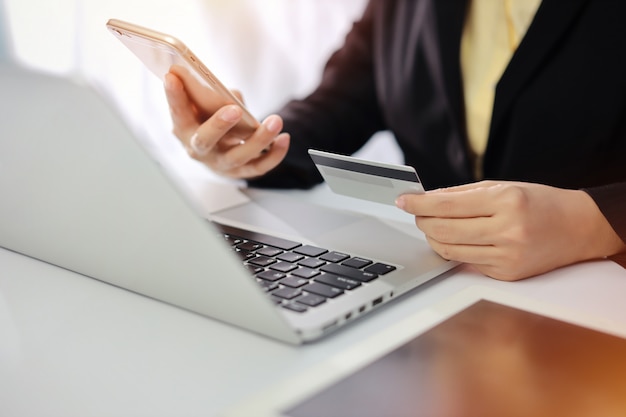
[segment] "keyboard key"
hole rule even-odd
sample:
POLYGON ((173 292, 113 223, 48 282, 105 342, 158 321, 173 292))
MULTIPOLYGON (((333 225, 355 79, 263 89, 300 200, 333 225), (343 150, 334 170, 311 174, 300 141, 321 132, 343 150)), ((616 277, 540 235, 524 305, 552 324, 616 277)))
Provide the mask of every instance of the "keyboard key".
POLYGON ((284 299, 270 295, 270 298, 274 303, 279 305, 283 303, 284 299))
POLYGON ((342 265, 334 264, 331 263, 323 266, 320 268, 322 271, 346 277, 363 282, 368 282, 378 277, 378 275, 374 273, 365 271, 358 270, 353 268, 342 265))
POLYGON ((279 249, 271 247, 265 247, 260 249, 255 252, 257 255, 261 255, 271 257, 275 257, 280 254, 284 252, 283 251, 279 249))
POLYGON ((271 291, 278 288, 279 286, 278 284, 274 282, 268 281, 262 279, 258 279, 257 281, 262 288, 267 292, 271 291))
POLYGON ((279 289, 272 292, 272 296, 273 295, 280 298, 287 299, 291 299, 296 297, 302 294, 301 290, 296 288, 284 287, 279 289))
POLYGON ((293 252, 294 252, 311 257, 317 257, 329 251, 326 249, 313 246, 309 245, 304 245, 298 248, 293 250, 293 252))
POLYGON ((309 279, 320 274, 318 270, 305 267, 301 267, 291 272, 291 274, 299 277, 309 279))
MULTIPOLYGON (((342 265, 348 266, 353 268, 360 269, 373 263, 372 262, 372 261, 368 259, 358 257, 354 257, 350 259, 349 259, 344 262, 342 262, 342 265)), ((372 272, 374 271, 370 271, 368 272, 372 272)))
POLYGON ((373 265, 366 268, 365 269, 366 272, 369 272, 380 275, 383 275, 395 270, 397 268, 394 266, 381 263, 377 263, 373 265))
POLYGON ((258 279, 259 278, 269 281, 277 281, 286 277, 286 274, 278 271, 274 271, 268 270, 257 274, 258 279))
POLYGON ((278 259, 286 262, 295 263, 300 260, 304 258, 304 255, 299 254, 291 252, 287 252, 287 253, 280 254, 277 258, 278 259))
POLYGON ((301 303, 311 307, 315 307, 319 305, 324 303, 326 300, 326 298, 318 295, 309 293, 310 294, 305 294, 300 297, 295 299, 298 303, 301 303))
POLYGON ((289 276, 279 281, 282 285, 294 288, 296 288, 300 287, 309 283, 309 280, 303 278, 299 278, 291 276, 289 276))
POLYGON ((249 260, 254 258, 258 255, 255 255, 253 252, 240 250, 239 249, 235 249, 235 253, 239 256, 239 258, 243 261, 249 260))
POLYGON ((289 272, 297 268, 297 265, 291 263, 285 262, 280 261, 280 262, 274 264, 270 266, 271 269, 283 272, 289 272))
POLYGON ((345 290, 351 290, 361 285, 359 281, 339 276, 332 274, 323 274, 315 278, 315 282, 320 282, 326 284, 345 290))
POLYGON ((338 263, 347 259, 350 258, 350 255, 344 253, 333 251, 328 253, 327 253, 322 256, 318 257, 322 260, 335 263, 338 263))
POLYGON ((306 312, 308 308, 304 306, 296 303, 283 303, 282 305, 281 303, 281 307, 300 313, 306 312))
POLYGON ((273 258, 262 256, 258 256, 256 257, 248 260, 248 263, 254 265, 260 266, 261 267, 265 267, 278 262, 273 258))
POLYGON ((253 265, 248 264, 244 264, 245 268, 253 274, 256 274, 263 271, 265 270, 261 267, 253 265))
POLYGON ((318 268, 326 263, 326 262, 323 261, 317 258, 307 258, 298 262, 299 265, 310 268, 314 269, 318 268))
POLYGON ((263 245, 255 242, 251 242, 249 241, 240 244, 236 246, 237 248, 238 249, 246 251, 255 251, 263 247, 263 245))
POLYGON ((309 284, 303 288, 303 290, 314 294, 320 295, 327 298, 334 298, 342 294, 343 294, 343 290, 327 285, 319 283, 314 282, 314 283, 309 284))
POLYGON ((224 234, 224 237, 227 242, 232 246, 235 246, 244 242, 244 240, 240 238, 228 235, 229 234, 224 234))

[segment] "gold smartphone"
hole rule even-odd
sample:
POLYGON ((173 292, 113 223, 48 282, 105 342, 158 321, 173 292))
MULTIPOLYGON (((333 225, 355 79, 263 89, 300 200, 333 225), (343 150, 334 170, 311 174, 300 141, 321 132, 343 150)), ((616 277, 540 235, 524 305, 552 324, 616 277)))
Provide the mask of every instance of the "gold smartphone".
POLYGON ((236 128, 251 132, 257 129, 259 123, 238 98, 228 89, 220 81, 190 50, 186 45, 175 37, 127 22, 116 19, 110 19, 106 25, 110 32, 135 54, 150 70, 162 80, 174 64, 185 68, 205 85, 215 92, 223 101, 223 105, 235 104, 241 107, 243 111, 242 119, 236 128))

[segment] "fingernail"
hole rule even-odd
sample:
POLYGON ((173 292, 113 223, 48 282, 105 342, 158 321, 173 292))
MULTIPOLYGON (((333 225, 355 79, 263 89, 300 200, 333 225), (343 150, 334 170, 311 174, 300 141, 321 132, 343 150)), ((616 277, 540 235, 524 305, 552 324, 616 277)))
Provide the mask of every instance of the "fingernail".
POLYGON ((280 122, 277 116, 269 116, 269 117, 265 119, 263 123, 267 129, 269 131, 273 133, 279 133, 279 132, 281 128, 280 122))
POLYGON ((406 204, 405 199, 401 196, 402 197, 398 197, 395 201, 395 205, 399 208, 403 210, 404 210, 406 204))
POLYGON ((281 133, 281 134, 277 136, 275 140, 272 142, 272 146, 284 147, 288 146, 290 138, 290 135, 287 133, 281 133))
POLYGON ((224 108, 220 116, 220 118, 224 121, 229 122, 233 122, 239 119, 241 115, 241 111, 240 110, 237 106, 232 105, 225 108, 224 108))
POLYGON ((206 152, 205 145, 199 140, 199 136, 197 131, 190 139, 190 144, 194 151, 199 154, 204 154, 205 150, 206 152))

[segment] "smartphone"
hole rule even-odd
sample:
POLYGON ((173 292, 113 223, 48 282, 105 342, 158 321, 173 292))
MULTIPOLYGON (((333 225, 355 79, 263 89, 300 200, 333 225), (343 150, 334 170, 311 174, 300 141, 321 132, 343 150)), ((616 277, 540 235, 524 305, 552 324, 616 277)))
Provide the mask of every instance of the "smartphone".
POLYGON ((174 64, 185 68, 203 84, 209 87, 223 101, 223 105, 235 104, 242 108, 243 116, 236 129, 243 133, 253 132, 260 124, 237 97, 227 88, 218 79, 183 42, 172 36, 131 23, 115 19, 109 19, 106 25, 110 32, 135 54, 150 70, 162 80, 174 64))

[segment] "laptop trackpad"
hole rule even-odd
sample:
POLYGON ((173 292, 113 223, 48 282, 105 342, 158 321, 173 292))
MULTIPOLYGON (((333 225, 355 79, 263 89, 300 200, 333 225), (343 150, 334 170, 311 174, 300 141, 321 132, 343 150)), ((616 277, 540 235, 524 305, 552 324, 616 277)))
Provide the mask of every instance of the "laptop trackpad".
POLYGON ((363 220, 363 217, 356 213, 345 212, 298 200, 287 196, 274 195, 257 195, 253 193, 251 200, 243 204, 212 213, 211 219, 219 221, 226 221, 231 224, 243 226, 252 226, 261 231, 265 230, 271 234, 277 233, 302 237, 313 240, 335 230, 363 220))

